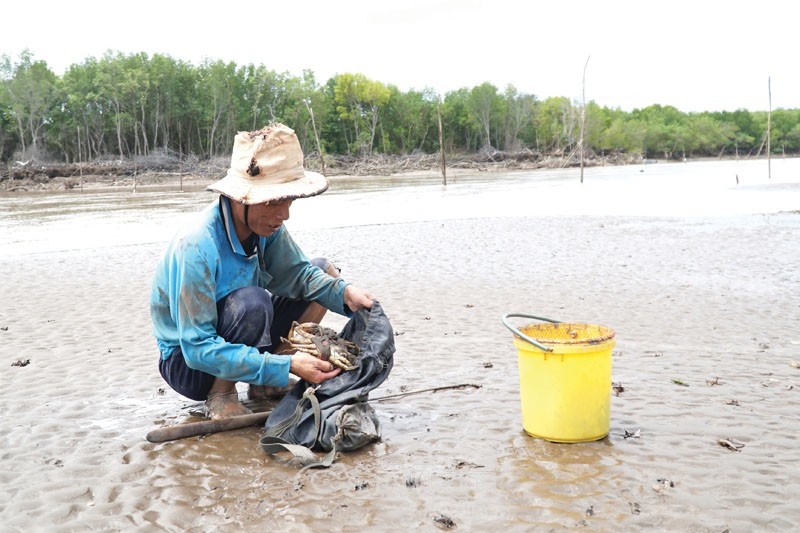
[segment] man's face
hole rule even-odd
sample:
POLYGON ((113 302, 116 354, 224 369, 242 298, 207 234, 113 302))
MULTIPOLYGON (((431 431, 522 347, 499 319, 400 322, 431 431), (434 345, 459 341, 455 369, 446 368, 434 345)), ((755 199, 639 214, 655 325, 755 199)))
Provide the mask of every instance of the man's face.
POLYGON ((266 237, 271 235, 279 230, 284 221, 288 220, 290 216, 290 210, 293 200, 289 200, 275 201, 262 204, 251 205, 248 210, 247 219, 246 223, 253 232, 260 236, 266 237))

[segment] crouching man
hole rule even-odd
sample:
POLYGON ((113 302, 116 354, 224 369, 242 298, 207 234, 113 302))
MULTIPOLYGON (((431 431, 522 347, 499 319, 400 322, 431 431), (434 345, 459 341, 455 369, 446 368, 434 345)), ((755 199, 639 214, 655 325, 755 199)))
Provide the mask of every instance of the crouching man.
POLYGON ((239 400, 236 382, 248 383, 248 398, 258 400, 288 391, 290 373, 314 384, 336 376, 341 370, 330 363, 302 352, 282 353, 281 337, 286 337, 293 322, 320 322, 328 309, 346 317, 363 308, 371 308, 373 296, 340 278, 337 269, 324 258, 308 260, 284 226, 294 200, 321 194, 329 187, 324 175, 304 170, 302 149, 293 130, 281 124, 273 124, 255 132, 241 132, 235 137, 230 167, 225 177, 207 188, 220 196, 172 239, 157 267, 153 281, 150 306, 154 334, 160 354, 159 369, 164 380, 178 393, 193 400, 204 401, 206 416, 215 419, 251 413, 239 400))

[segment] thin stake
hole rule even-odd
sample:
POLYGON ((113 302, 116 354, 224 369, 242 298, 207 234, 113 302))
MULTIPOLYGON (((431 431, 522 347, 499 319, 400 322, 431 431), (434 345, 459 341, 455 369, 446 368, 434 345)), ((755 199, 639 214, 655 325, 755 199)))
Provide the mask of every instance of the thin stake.
POLYGON ((473 389, 481 388, 482 385, 466 383, 464 384, 454 385, 437 387, 417 390, 388 395, 369 399, 370 402, 375 401, 380 401, 388 399, 400 397, 427 392, 436 392, 444 390, 454 390, 468 388, 475 388, 473 389))
POLYGON ((771 104, 771 77, 768 77, 768 85, 769 107, 768 113, 767 132, 767 152, 768 174, 768 179, 771 179, 771 113, 772 109, 771 104))
MULTIPOLYGON (((146 438, 149 442, 158 443, 227 431, 255 425, 263 424, 271 413, 271 411, 266 411, 216 420, 204 420, 196 422, 178 424, 154 429, 147 434, 146 438)), ((456 385, 444 386, 398 393, 369 399, 370 402, 395 398, 427 392, 436 392, 444 390, 452 390, 468 388, 480 389, 482 385, 466 383, 456 385)))
POLYGON ((442 121, 440 108, 441 100, 437 95, 437 110, 438 122, 439 138, 441 161, 441 170, 443 178, 443 185, 447 186, 446 165, 445 148, 444 144, 443 131, 442 121))

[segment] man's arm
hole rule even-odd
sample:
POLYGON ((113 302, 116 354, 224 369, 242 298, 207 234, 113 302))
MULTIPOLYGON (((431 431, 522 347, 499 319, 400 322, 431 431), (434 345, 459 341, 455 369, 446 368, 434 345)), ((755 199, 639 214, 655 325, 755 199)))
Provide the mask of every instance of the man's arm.
POLYGON ((266 288, 275 294, 291 298, 317 302, 336 313, 347 316, 353 314, 345 305, 345 289, 347 282, 341 278, 333 278, 312 264, 293 239, 284 226, 276 234, 266 239, 262 264, 270 279, 266 288))
POLYGON ((172 318, 176 325, 180 346, 188 366, 226 380, 247 382, 275 386, 284 386, 288 384, 290 361, 290 356, 261 353, 254 347, 226 342, 216 331, 217 318, 216 299, 216 267, 220 261, 215 248, 195 242, 183 241, 176 249, 170 265, 169 288, 172 318))

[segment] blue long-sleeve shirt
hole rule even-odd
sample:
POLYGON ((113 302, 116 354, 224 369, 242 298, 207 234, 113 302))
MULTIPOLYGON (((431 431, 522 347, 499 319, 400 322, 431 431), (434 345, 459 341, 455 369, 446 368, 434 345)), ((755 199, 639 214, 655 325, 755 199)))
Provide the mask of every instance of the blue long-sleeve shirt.
POLYGON ((169 358, 179 346, 188 366, 227 380, 263 385, 282 386, 288 385, 290 356, 261 353, 254 347, 227 342, 217 334, 217 301, 238 288, 255 285, 261 286, 276 295, 317 302, 334 312, 347 316, 352 314, 344 305, 345 280, 331 277, 310 263, 284 226, 270 237, 259 237, 257 245, 264 253, 247 253, 236 235, 229 200, 221 195, 218 202, 211 203, 200 215, 200 220, 182 229, 172 240, 157 267, 152 287, 150 306, 154 335, 162 358, 169 358))

